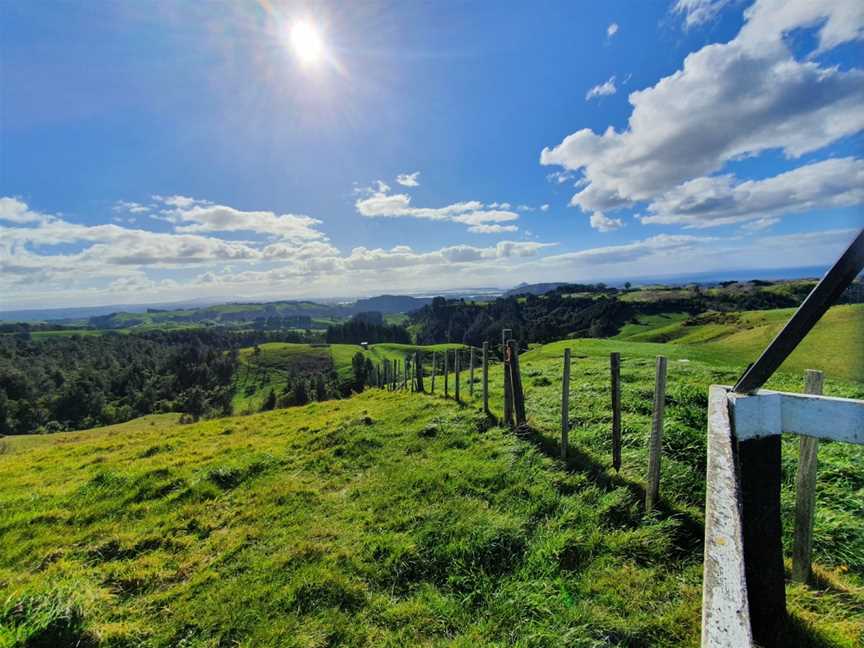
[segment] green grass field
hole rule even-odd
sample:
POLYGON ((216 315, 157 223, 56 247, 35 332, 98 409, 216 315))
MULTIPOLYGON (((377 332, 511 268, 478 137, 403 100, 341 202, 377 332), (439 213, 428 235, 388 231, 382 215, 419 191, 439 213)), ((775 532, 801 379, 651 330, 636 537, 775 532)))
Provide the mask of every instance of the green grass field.
MULTIPOLYGON (((464 406, 438 397, 370 391, 350 399, 180 426, 175 415, 155 416, 97 430, 0 441, 0 645, 163 646, 485 645, 556 646, 696 646, 699 640, 706 399, 708 383, 731 383, 738 370, 686 356, 684 346, 615 340, 575 340, 536 347, 520 357, 532 433, 522 438, 488 424, 468 395, 468 373, 462 373, 464 406), (642 511, 655 354, 675 349, 670 360, 660 508, 650 516, 642 511), (623 465, 620 475, 610 469, 608 352, 622 353, 623 465), (561 355, 566 345, 573 349, 571 458, 558 460, 561 355)), ((795 625, 790 645, 860 646, 864 635, 864 454, 856 445, 825 444, 821 447, 814 549, 820 586, 788 585, 787 594, 795 625)), ((797 440, 785 441, 782 501, 787 552, 790 542, 797 440)), ((863 398, 864 384, 828 377, 826 394, 863 398)), ((490 370, 493 410, 501 411, 501 368, 490 370)), ((772 380, 772 387, 800 391, 801 377, 787 372, 772 380)), ((271 358, 305 355, 306 350, 272 349, 271 358)), ((379 354, 405 351, 380 344, 379 354)))
MULTIPOLYGON (((634 342, 664 342, 693 348, 699 357, 708 358, 717 364, 745 366, 755 360, 791 316, 795 309, 777 309, 727 314, 706 314, 690 320, 682 313, 639 317, 639 324, 626 324, 616 339, 634 342)), ((864 304, 833 306, 784 364, 780 370, 799 373, 808 368, 819 369, 835 377, 864 382, 864 304)))
POLYGON ((383 343, 372 345, 365 352, 360 345, 343 344, 315 345, 276 342, 259 345, 260 352, 255 355, 253 347, 241 349, 239 356, 240 364, 234 381, 235 389, 232 405, 235 413, 250 413, 259 411, 271 389, 279 393, 292 375, 311 375, 328 372, 332 366, 341 380, 349 380, 353 375, 352 361, 355 354, 361 352, 377 365, 385 360, 404 360, 407 354, 417 351, 438 351, 459 348, 463 345, 449 344, 422 346, 383 343))

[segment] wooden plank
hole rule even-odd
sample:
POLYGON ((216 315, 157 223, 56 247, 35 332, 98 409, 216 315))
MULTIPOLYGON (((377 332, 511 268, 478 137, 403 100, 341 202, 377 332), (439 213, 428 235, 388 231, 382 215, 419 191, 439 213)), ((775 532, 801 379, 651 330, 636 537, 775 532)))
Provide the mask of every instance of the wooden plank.
POLYGON ((435 392, 436 373, 437 367, 437 357, 436 352, 433 352, 432 355, 431 384, 431 393, 434 394, 435 392))
POLYGON ((809 436, 829 440, 860 444, 864 444, 864 400, 829 397, 814 395, 759 390, 752 394, 745 395, 729 393, 729 401, 733 408, 733 418, 735 433, 739 441, 761 438, 787 433, 809 436), (831 421, 831 426, 825 426, 825 421, 831 421))
POLYGON ((701 640, 702 648, 739 648, 752 646, 752 639, 744 564, 742 521, 739 507, 740 495, 737 481, 735 452, 727 403, 727 388, 713 385, 709 390, 704 553, 703 572, 701 640))
POLYGON ((739 393, 750 393, 761 387, 792 352, 827 310, 838 298, 864 267, 864 229, 862 229, 844 253, 814 288, 782 329, 754 363, 743 375, 732 390, 739 393))
POLYGON ((781 436, 738 441, 744 559, 751 626, 754 642, 765 648, 783 647, 782 636, 786 618, 786 608, 780 503, 781 475, 781 436))
POLYGON ((454 396, 456 401, 460 402, 460 390, 461 368, 461 357, 460 350, 457 348, 454 352, 454 396))
MULTIPOLYGON (((815 510, 816 498, 817 459, 819 439, 802 435, 799 441, 799 461, 796 476, 796 499, 795 522, 792 557, 792 580, 804 583, 809 582, 811 574, 812 534, 815 510)), ((808 369, 805 373, 805 393, 821 396, 823 388, 823 372, 808 369)))
POLYGON ((612 424, 612 444, 613 466, 616 471, 620 471, 621 463, 621 411, 620 388, 620 354, 613 351, 610 356, 611 388, 612 424))
POLYGON ((449 397, 449 351, 445 349, 444 352, 444 369, 443 367, 444 375, 443 373, 444 381, 444 397, 447 398, 449 397))
POLYGON ((661 471, 662 437, 665 401, 667 358, 659 355, 656 359, 655 374, 655 385, 651 433, 649 441, 649 460, 646 490, 645 511, 649 512, 653 510, 658 500, 661 471))
POLYGON ((513 426, 513 408, 512 393, 510 361, 509 356, 509 351, 506 343, 513 330, 505 328, 502 332, 502 351, 503 373, 504 407, 504 424, 513 426))
POLYGON ((414 390, 422 394, 425 390, 423 376, 423 365, 421 352, 417 351, 414 356, 416 384, 414 390))
POLYGON ((469 395, 473 401, 474 393, 474 380, 475 358, 475 351, 474 346, 470 347, 469 364, 469 395))
POLYGON ((488 415, 490 414, 489 405, 489 391, 488 387, 489 367, 489 345, 488 341, 484 341, 482 351, 482 380, 483 402, 483 406, 484 412, 488 415))
POLYGON ((510 358, 511 380, 511 386, 513 394, 512 400, 516 424, 517 428, 524 427, 527 423, 524 400, 524 392, 523 392, 519 362, 518 344, 516 340, 508 340, 508 347, 510 358))
POLYGON ((571 357, 571 348, 565 348, 563 362, 562 392, 561 409, 561 457, 566 459, 568 455, 569 445, 569 403, 570 381, 571 357))

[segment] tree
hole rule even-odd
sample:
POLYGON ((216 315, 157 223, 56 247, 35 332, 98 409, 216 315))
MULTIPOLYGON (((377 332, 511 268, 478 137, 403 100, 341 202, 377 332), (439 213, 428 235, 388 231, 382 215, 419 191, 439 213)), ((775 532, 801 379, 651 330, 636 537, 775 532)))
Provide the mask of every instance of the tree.
POLYGON ((297 380, 294 385, 292 396, 293 405, 299 406, 307 404, 309 401, 309 396, 306 388, 306 384, 304 380, 297 380))
POLYGON ((366 358, 362 352, 357 352, 352 359, 352 365, 354 380, 354 390, 358 392, 362 391, 366 383, 367 371, 366 358))
POLYGON ((319 373, 316 378, 315 385, 315 397, 318 402, 327 400, 327 392, 326 385, 323 374, 319 373))
POLYGON ((275 392, 271 387, 261 407, 261 411, 268 411, 272 410, 276 407, 277 399, 275 392))

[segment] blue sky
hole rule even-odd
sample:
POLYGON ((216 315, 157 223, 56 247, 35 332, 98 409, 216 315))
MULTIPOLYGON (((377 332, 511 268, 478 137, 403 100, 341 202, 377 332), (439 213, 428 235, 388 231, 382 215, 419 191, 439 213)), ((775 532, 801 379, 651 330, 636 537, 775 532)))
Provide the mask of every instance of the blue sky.
POLYGON ((0 269, 0 307, 120 303, 211 297, 248 299, 343 296, 481 286, 509 286, 522 281, 582 281, 724 270, 828 264, 861 228, 864 197, 864 73, 861 69, 864 11, 859 0, 672 0, 668 2, 418 3, 163 2, 5 2, 0 10, 0 269), (301 23, 321 39, 320 57, 310 62, 291 36, 301 23))

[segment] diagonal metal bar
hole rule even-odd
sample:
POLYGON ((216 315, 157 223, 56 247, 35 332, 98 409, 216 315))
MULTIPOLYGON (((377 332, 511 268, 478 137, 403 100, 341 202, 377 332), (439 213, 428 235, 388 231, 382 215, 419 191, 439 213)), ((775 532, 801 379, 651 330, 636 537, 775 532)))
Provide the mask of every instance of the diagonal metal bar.
POLYGON ((783 328, 762 353, 756 362, 746 370, 733 389, 737 393, 750 393, 761 387, 792 352, 827 310, 838 298, 864 267, 864 229, 862 229, 848 248, 810 293, 783 328))

